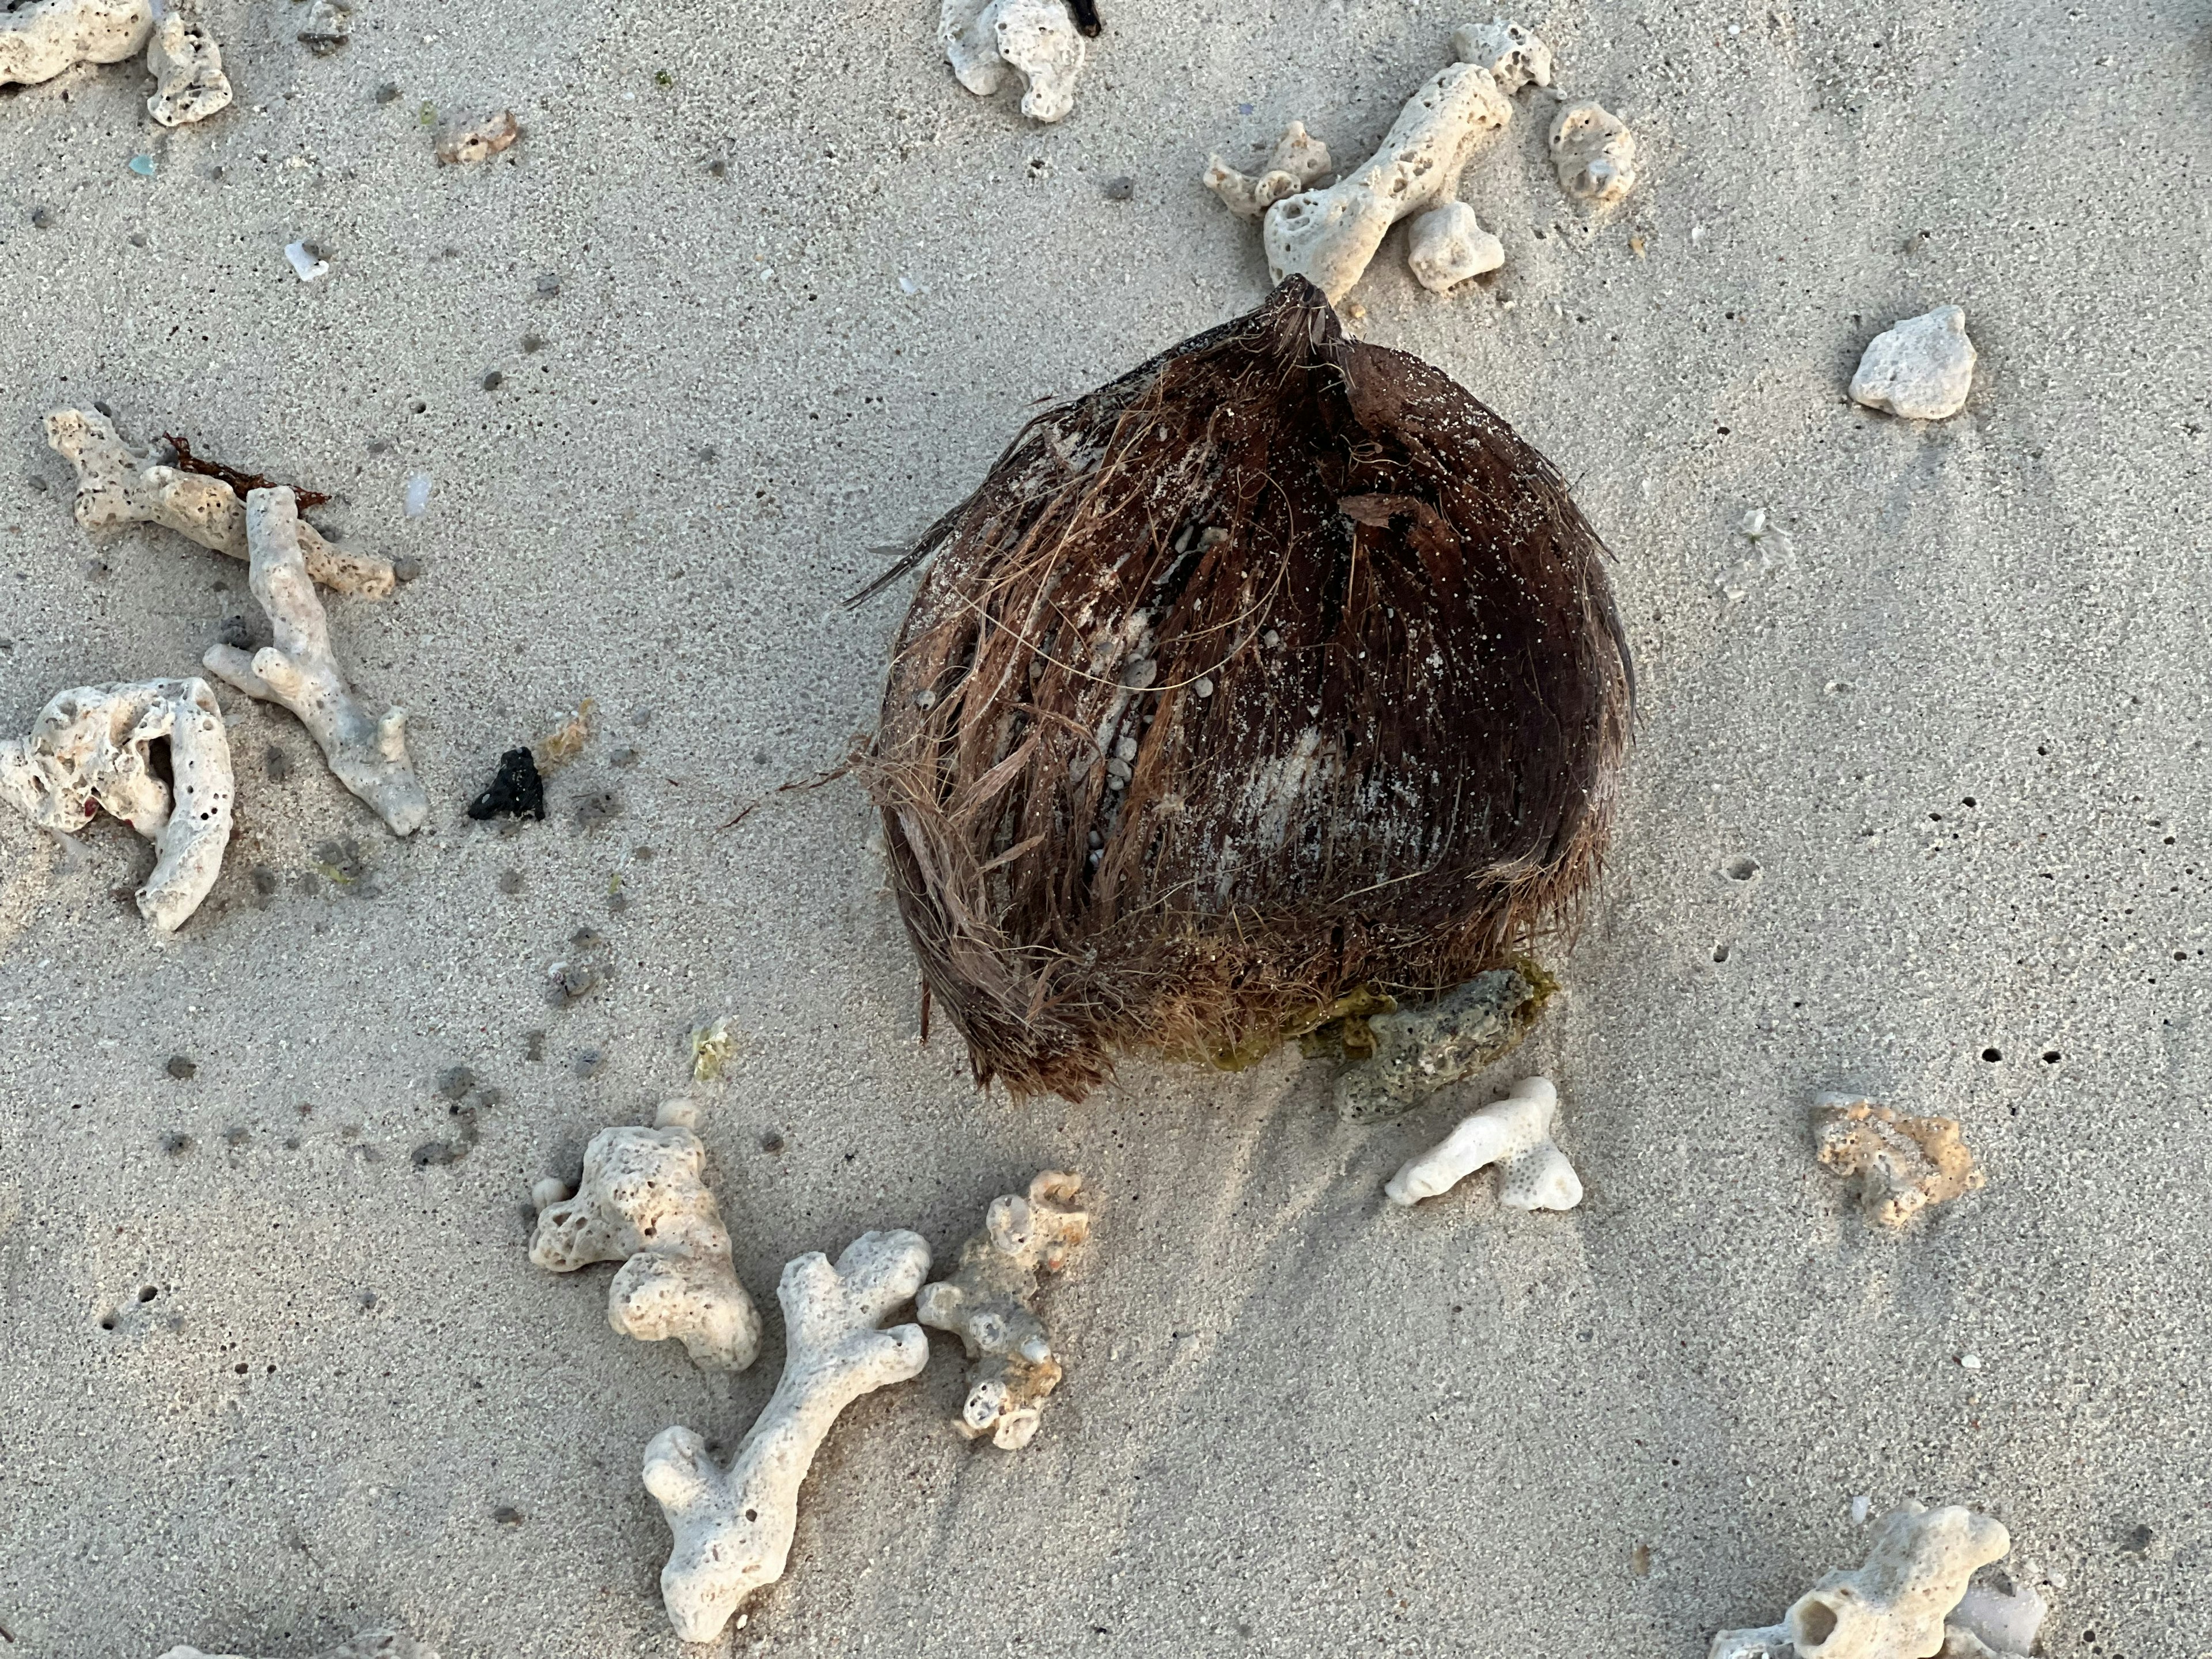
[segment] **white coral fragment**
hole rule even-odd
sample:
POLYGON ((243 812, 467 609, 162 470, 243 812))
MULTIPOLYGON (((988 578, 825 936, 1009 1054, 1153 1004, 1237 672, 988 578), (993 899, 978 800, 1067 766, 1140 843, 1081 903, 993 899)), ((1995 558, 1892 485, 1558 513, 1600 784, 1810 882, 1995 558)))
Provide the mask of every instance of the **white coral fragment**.
POLYGON ((669 1427, 653 1438, 643 1454, 642 1479, 648 1492, 659 1502, 675 1537, 660 1577, 665 1604, 678 1638, 694 1643, 713 1641, 750 1594, 782 1577, 795 1531, 798 1493, 818 1448, 843 1408, 866 1394, 918 1375, 927 1363, 927 1338, 917 1324, 878 1329, 883 1319, 914 1296, 929 1270, 929 1247, 916 1233, 900 1231, 865 1234, 848 1247, 834 1267, 817 1251, 787 1263, 777 1291, 787 1328, 783 1376, 726 1472, 714 1466, 700 1436, 686 1426, 669 1427))
POLYGON ((1501 1167, 1500 1201, 1504 1206, 1524 1211, 1573 1209, 1583 1195, 1582 1186, 1570 1163, 1551 1137, 1559 1106, 1555 1086, 1541 1076, 1523 1079, 1507 1097, 1471 1114, 1440 1144, 1404 1164, 1384 1187, 1390 1201, 1407 1206, 1443 1193, 1475 1171, 1494 1164, 1501 1167))
POLYGON ((1028 84, 1021 103, 1022 113, 1042 123, 1057 123, 1072 111, 1075 83, 1086 59, 1086 46, 1065 0, 940 0, 939 37, 959 83, 981 97, 996 93, 1009 67, 1018 72, 1028 84))
POLYGON ((1930 1659, 1940 1653, 1968 1654, 1982 1644, 1966 1632, 1947 1628, 1946 1619, 1966 1595, 1972 1573, 2005 1555, 2011 1543, 2006 1528, 1996 1520, 1957 1505, 1932 1510, 1908 1501, 1878 1522, 1864 1565, 1854 1571, 1831 1572, 1793 1604, 1778 1626, 1719 1632, 1713 1640, 1708 1659, 1930 1659))
POLYGON ((331 648, 327 620, 304 561, 301 524, 291 489, 252 489, 246 503, 246 535, 251 551, 249 585, 273 624, 276 643, 251 654, 227 644, 212 647, 204 654, 204 666, 252 697, 283 706, 306 726, 342 784, 375 811, 394 833, 404 836, 421 826, 428 816, 428 801, 404 746, 405 711, 394 707, 379 714, 349 686, 331 648))
POLYGON ((1446 293, 1463 282, 1500 268, 1506 256, 1501 240, 1481 227, 1472 207, 1456 200, 1419 216, 1409 228, 1407 258, 1409 269, 1423 287, 1433 292, 1446 293))
MULTIPOLYGON (((47 414, 43 424, 49 446, 73 465, 79 478, 73 514, 81 527, 94 531, 144 522, 175 531, 199 544, 244 562, 249 559, 244 505, 229 484, 216 477, 155 464, 125 443, 106 416, 64 409, 47 414)), ((305 524, 299 532, 308 573, 316 582, 338 593, 380 599, 392 592, 396 578, 388 560, 339 551, 305 524)))
POLYGON ((1233 169, 1218 155, 1211 156, 1202 182, 1240 217, 1258 218, 1276 203, 1301 192, 1331 169, 1332 161, 1325 143, 1308 133, 1302 122, 1291 121, 1277 142, 1264 168, 1255 177, 1233 169))
MULTIPOLYGON (((440 1659, 435 1650, 403 1633, 380 1630, 362 1632, 320 1656, 317 1659, 440 1659)), ((208 1655, 191 1646, 178 1646, 161 1656, 161 1659, 237 1659, 236 1656, 208 1655)))
POLYGON ((1625 123, 1595 101, 1586 100, 1567 105, 1554 118, 1549 134, 1549 149, 1562 187, 1569 195, 1599 206, 1608 206, 1625 198, 1637 184, 1635 138, 1625 123))
POLYGON ((156 78, 158 87, 146 105, 154 119, 167 128, 199 121, 231 105, 234 92, 223 70, 221 50, 190 0, 174 0, 153 33, 147 53, 147 68, 156 78))
POLYGON ((663 1104, 652 1127, 622 1126, 602 1130, 589 1142, 574 1197, 557 1180, 540 1182, 534 1194, 540 1207, 530 1259, 550 1272, 568 1273, 600 1261, 622 1261, 608 1294, 608 1321, 615 1329, 643 1341, 678 1339, 702 1368, 735 1372, 747 1368, 757 1355, 761 1319, 732 1265, 731 1239, 703 1176, 705 1147, 696 1133, 696 1107, 680 1099, 663 1104))
POLYGON ((143 50, 154 29, 153 0, 18 0, 0 9, 0 85, 40 83, 80 64, 106 64, 122 61, 143 50))
POLYGON ((1024 1196, 1005 1195, 994 1200, 987 1211, 985 1228, 963 1243, 951 1277, 924 1287, 916 1302, 921 1322, 959 1335, 971 1361, 969 1393, 955 1426, 970 1440, 988 1433, 1001 1449, 1018 1449, 1032 1441, 1040 1422, 1041 1401, 1058 1386, 1063 1371, 1035 1308, 1038 1272, 1060 1272, 1070 1249, 1087 1239, 1091 1217, 1072 1205, 1081 1187, 1077 1176, 1050 1170, 1037 1175, 1024 1196))
POLYGON ((1474 64, 1455 64, 1437 73, 1407 103, 1375 156, 1326 191, 1308 191, 1276 203, 1266 211, 1264 240, 1273 281, 1297 273, 1310 279, 1336 304, 1356 285, 1393 224, 1453 198, 1470 152, 1481 136, 1509 124, 1512 109, 1489 71, 1474 64))
POLYGON ((1850 384, 1848 395, 1856 403, 1905 418, 1938 421, 1957 414, 1968 398, 1978 355, 1966 332, 1966 313, 1957 305, 1943 305, 1924 314, 1899 322, 1869 343, 1850 384))
POLYGON ((1491 71, 1503 92, 1510 96, 1528 86, 1550 87, 1554 58, 1549 45, 1525 27, 1509 20, 1498 19, 1484 24, 1465 25, 1455 30, 1452 38, 1455 55, 1460 61, 1476 64, 1491 71))
POLYGON ((157 864, 136 897, 140 913, 161 933, 173 933, 197 909, 216 882, 231 830, 235 783, 222 714, 205 681, 190 678, 76 688, 55 695, 22 738, 0 740, 0 799, 44 828, 66 834, 81 830, 91 814, 103 808, 156 845, 157 864), (151 744, 167 739, 174 793, 152 767, 151 744))

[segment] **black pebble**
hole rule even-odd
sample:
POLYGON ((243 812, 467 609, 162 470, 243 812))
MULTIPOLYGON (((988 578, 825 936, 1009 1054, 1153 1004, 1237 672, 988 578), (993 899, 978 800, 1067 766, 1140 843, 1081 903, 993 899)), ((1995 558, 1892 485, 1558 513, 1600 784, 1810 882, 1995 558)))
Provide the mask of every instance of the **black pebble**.
POLYGON ((483 376, 481 383, 483 390, 491 391, 498 389, 503 383, 504 376, 502 371, 494 370, 488 373, 483 376))
POLYGON ((760 1141, 761 1149, 770 1155, 781 1153, 784 1148, 785 1143, 784 1138, 778 1130, 769 1129, 762 1135, 760 1141))
POLYGON ((495 779, 468 806, 467 814, 471 819, 484 820, 496 817, 530 817, 542 821, 546 817, 544 785, 531 750, 526 746, 507 750, 501 757, 495 779))

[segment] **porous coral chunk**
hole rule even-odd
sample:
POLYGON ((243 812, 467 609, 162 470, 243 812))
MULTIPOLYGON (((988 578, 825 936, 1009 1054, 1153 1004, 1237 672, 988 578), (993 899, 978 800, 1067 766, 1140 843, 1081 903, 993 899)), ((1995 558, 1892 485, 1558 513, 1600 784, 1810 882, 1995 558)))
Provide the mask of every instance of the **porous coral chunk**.
POLYGON ((234 93, 222 69, 222 52, 191 0, 174 0, 154 32, 147 53, 147 68, 157 79, 156 91, 146 102, 149 114, 160 124, 169 128, 198 122, 230 106, 234 93))
POLYGON ((530 1257, 538 1267, 563 1273, 608 1260, 623 1262, 608 1291, 608 1320, 613 1328, 641 1340, 679 1340, 698 1365, 732 1372, 748 1368, 757 1356, 761 1328, 758 1314, 733 1267, 730 1237, 703 1176, 705 1147, 696 1133, 696 1109, 680 1099, 663 1104, 652 1127, 621 1126, 599 1131, 586 1147, 580 1182, 573 1198, 559 1181, 541 1182, 534 1194, 540 1207, 530 1257))
POLYGON ((1899 1226, 1920 1210, 1982 1187, 1985 1180, 1962 1140, 1958 1120, 1942 1117, 1911 1118, 1868 1099, 1830 1092, 1817 1100, 1813 1116, 1816 1154, 1821 1164, 1856 1182, 1864 1212, 1883 1226, 1899 1226))
POLYGON ((1004 1194, 989 1205, 984 1229, 963 1243, 951 1277, 924 1287, 916 1304, 921 1322, 958 1334, 970 1359, 970 1389, 955 1425, 967 1439, 989 1434, 1000 1449, 1017 1449, 1030 1444, 1039 1425, 1042 1401, 1061 1381, 1062 1370, 1036 1307, 1038 1272, 1060 1272, 1069 1250, 1088 1238, 1091 1216, 1072 1206, 1081 1184, 1074 1175, 1045 1170, 1031 1182, 1026 1197, 1004 1194))
POLYGON ((46 81, 80 64, 106 64, 129 58, 144 47, 153 30, 154 10, 151 0, 21 0, 0 9, 0 84, 33 84, 46 81))
POLYGON ((1597 206, 1608 206, 1626 198, 1638 181, 1635 167, 1636 141, 1627 125, 1595 101, 1583 100, 1566 106, 1554 118, 1549 134, 1549 148, 1562 187, 1569 195, 1597 206))
POLYGON ((1332 161, 1325 143, 1308 133, 1302 122, 1291 121, 1277 142, 1264 168, 1255 177, 1233 169, 1218 155, 1212 156, 1202 182, 1240 217, 1258 218, 1277 202, 1297 194, 1330 170, 1332 161))
POLYGON ((1353 1065, 1339 1078, 1335 1099, 1339 1115, 1350 1122, 1397 1117, 1436 1090, 1466 1079, 1518 1046, 1548 999, 1553 986, 1538 970, 1516 968, 1486 970, 1428 1004, 1399 1007, 1366 1017, 1374 1045, 1371 1059, 1353 1065))

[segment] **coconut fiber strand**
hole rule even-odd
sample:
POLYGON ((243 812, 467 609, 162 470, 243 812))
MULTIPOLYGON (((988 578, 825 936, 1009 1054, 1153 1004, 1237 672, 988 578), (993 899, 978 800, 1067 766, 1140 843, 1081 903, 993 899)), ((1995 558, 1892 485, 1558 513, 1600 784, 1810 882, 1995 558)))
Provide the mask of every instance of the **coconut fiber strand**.
POLYGON ((1109 1076, 1117 1050, 1205 1058, 1261 1049, 1364 991, 1417 996, 1459 984, 1568 922, 1604 848, 1633 693, 1627 652, 1602 567, 1605 550, 1553 465, 1443 373, 1410 355, 1348 339, 1321 292, 1294 276, 1259 307, 1031 422, 973 495, 927 532, 902 568, 935 556, 899 634, 867 777, 883 814, 898 902, 935 1003, 966 1038, 977 1081, 1079 1099, 1109 1076))

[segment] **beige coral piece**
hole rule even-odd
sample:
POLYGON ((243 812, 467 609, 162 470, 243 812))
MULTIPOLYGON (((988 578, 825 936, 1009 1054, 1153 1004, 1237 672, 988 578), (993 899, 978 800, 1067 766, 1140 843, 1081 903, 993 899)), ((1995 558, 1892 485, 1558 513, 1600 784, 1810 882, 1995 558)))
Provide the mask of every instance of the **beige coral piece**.
POLYGON ((734 1372, 747 1368, 757 1356, 761 1320, 732 1264, 730 1238, 703 1176, 705 1148, 696 1133, 696 1107, 679 1099, 662 1105, 653 1127, 620 1126, 599 1132, 586 1147, 580 1184, 574 1198, 559 1181, 540 1182, 534 1194, 540 1208, 530 1259, 550 1272, 568 1273, 600 1261, 623 1261, 608 1296, 608 1319, 615 1329, 641 1340, 679 1340, 702 1368, 734 1372))
POLYGON ((866 1233, 848 1247, 834 1267, 817 1251, 787 1262, 777 1291, 787 1331, 785 1367, 776 1388, 726 1471, 714 1466, 702 1437, 684 1425, 663 1430, 645 1449, 641 1474, 646 1488, 661 1504, 674 1538, 660 1577, 665 1605, 679 1640, 698 1644, 714 1640, 748 1596, 783 1576, 794 1536, 799 1492, 819 1447, 842 1409, 864 1395, 919 1374, 928 1360, 928 1340, 917 1324, 879 1329, 883 1319, 914 1296, 929 1270, 927 1243, 909 1231, 866 1233))
POLYGON ((1562 188, 1571 196, 1599 206, 1608 206, 1625 198, 1637 185, 1635 137, 1626 124, 1595 101, 1585 100, 1568 105, 1555 117, 1549 132, 1549 148, 1562 188))
POLYGON ((231 105, 234 92, 223 71, 221 51, 191 0, 173 0, 168 10, 155 30, 147 53, 147 68, 157 79, 156 90, 146 103, 149 114, 161 125, 172 128, 200 121, 231 105))
POLYGON ((1996 1520, 1957 1505, 1934 1510, 1908 1501, 1879 1522, 1864 1565, 1856 1570, 1831 1572, 1791 1606, 1778 1626, 1719 1632, 1711 1644, 1708 1659, 1935 1659, 1937 1655, 1977 1659, 1991 1650, 1966 1632, 1947 1628, 1946 1617, 1964 1598, 1972 1572, 2005 1555, 2011 1543, 2006 1528, 1996 1520))
POLYGON ((0 8, 0 85, 33 84, 48 80, 80 64, 105 64, 123 61, 142 51, 153 30, 153 0, 18 0, 18 3, 0 8))
POLYGON ((331 647, 327 619, 304 561, 302 526, 290 488, 250 490, 246 506, 247 540, 252 550, 249 585, 272 623, 276 642, 252 653, 221 643, 204 653, 202 665, 249 696, 284 708, 298 718, 320 747, 332 772, 347 789, 370 806, 397 836, 410 835, 428 818, 428 800, 405 748, 406 711, 395 706, 380 713, 349 684, 331 647))
POLYGON ((1309 134, 1302 122, 1291 121, 1277 141, 1266 166, 1256 176, 1244 174, 1230 167, 1218 155, 1211 156, 1202 182, 1242 218, 1259 218, 1274 204, 1301 192, 1331 169, 1332 161, 1325 143, 1309 134))
POLYGON ((441 129, 434 143, 434 156, 441 165, 464 165, 479 162, 514 147, 522 132, 511 110, 502 109, 477 118, 452 122, 441 129))
POLYGON ((988 1434, 1000 1449, 1018 1449, 1031 1442, 1039 1425, 1042 1402, 1059 1384, 1063 1371, 1036 1309, 1038 1272, 1060 1272, 1070 1250, 1088 1237, 1091 1216, 1072 1206, 1081 1187, 1078 1176, 1048 1170, 1032 1180, 1026 1196, 1003 1195, 989 1205, 984 1229, 964 1243, 950 1278, 925 1286, 916 1301, 921 1322, 959 1335, 970 1360, 969 1390, 955 1426, 970 1440, 988 1434))
POLYGON ((1264 240, 1273 281, 1297 273, 1311 280, 1336 305, 1356 286, 1392 225, 1455 198, 1462 172, 1480 137, 1509 124, 1512 108, 1488 69, 1463 62, 1448 67, 1430 79, 1406 105, 1375 156, 1326 191, 1308 191, 1277 202, 1266 210, 1264 240))
POLYGON ((1862 1206, 1871 1218, 1886 1226, 1899 1226, 1918 1211, 1983 1187, 1985 1179, 1962 1139, 1958 1120, 1942 1117, 1910 1118, 1870 1100, 1838 1093, 1826 1093, 1817 1100, 1812 1117, 1816 1153, 1821 1164, 1857 1182, 1862 1206))
POLYGON ((66 834, 79 830, 101 808, 156 844, 157 863, 136 897, 140 913, 161 933, 173 933, 200 905, 216 880, 231 832, 234 782, 223 715, 205 681, 189 678, 76 688, 55 695, 23 738, 0 740, 0 802, 19 810, 41 828, 66 834), (166 739, 174 793, 152 766, 151 747, 166 739))
MULTIPOLYGON (((98 413, 66 410, 49 413, 43 422, 48 445, 72 464, 79 478, 73 513, 81 527, 94 531, 144 522, 175 531, 201 545, 241 561, 250 560, 244 504, 228 484, 213 477, 153 464, 122 441, 110 420, 98 413)), ((343 595, 373 598, 387 597, 396 586, 392 565, 380 557, 339 551, 304 523, 299 536, 307 573, 319 585, 343 595)))

